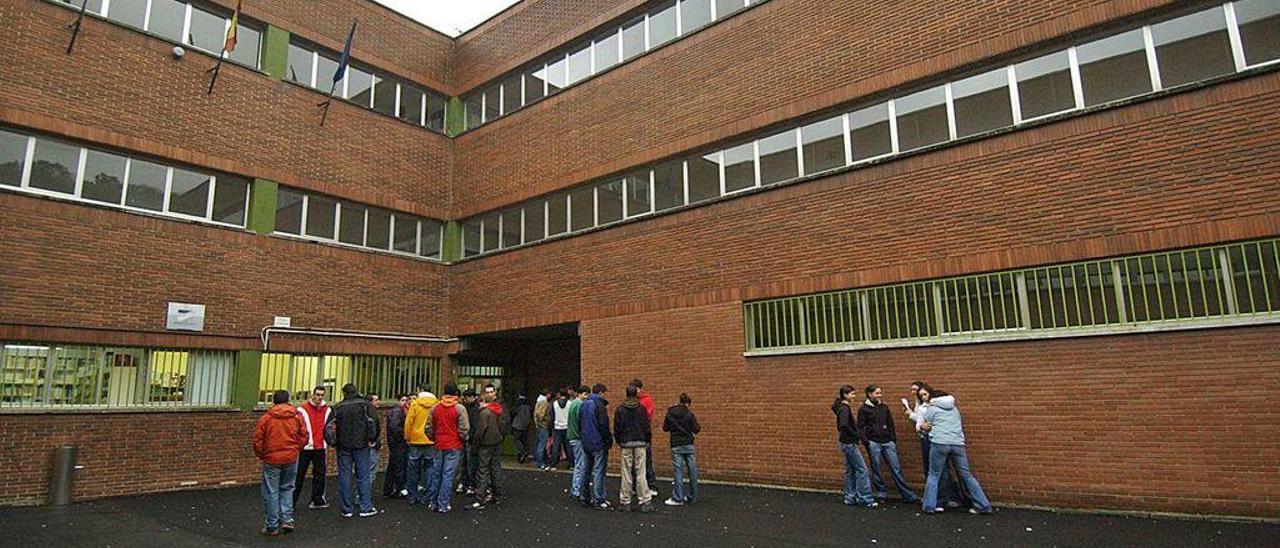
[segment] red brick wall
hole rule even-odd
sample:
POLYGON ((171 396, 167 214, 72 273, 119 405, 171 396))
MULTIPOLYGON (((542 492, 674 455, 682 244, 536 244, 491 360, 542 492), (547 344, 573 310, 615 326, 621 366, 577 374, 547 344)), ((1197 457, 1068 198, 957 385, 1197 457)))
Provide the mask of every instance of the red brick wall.
MULTIPOLYGON (((687 391, 704 432, 697 440, 699 472, 705 478, 840 489, 843 475, 830 405, 840 384, 880 384, 896 413, 911 381, 923 380, 956 395, 964 417, 967 446, 973 470, 993 502, 1070 507, 1135 509, 1198 513, 1275 516, 1280 508, 1273 494, 1280 485, 1274 471, 1280 464, 1280 443, 1272 434, 1280 412, 1258 404, 1257 394, 1280 390, 1280 351, 1275 344, 1280 328, 1274 326, 1010 343, 947 346, 744 359, 740 303, 727 303, 583 322, 583 381, 608 383, 610 403, 620 404, 629 379, 641 376, 663 410, 687 391)), ((910 486, 923 492, 919 445, 909 423, 897 413, 899 452, 910 486)), ((655 465, 661 474, 671 476, 667 434, 655 434, 655 465)))
MULTIPOLYGON (((975 63, 986 63, 1026 47, 1171 3, 1165 0, 1023 2, 1016 0, 939 4, 927 1, 880 3, 809 0, 774 0, 625 65, 532 107, 458 138, 458 191, 453 210, 460 218, 695 148, 922 79, 932 79, 975 63)), ((465 66, 467 45, 459 49, 459 66, 465 66)), ((519 43, 531 47, 537 38, 529 37, 519 43)), ((506 53, 502 44, 485 45, 506 53)))

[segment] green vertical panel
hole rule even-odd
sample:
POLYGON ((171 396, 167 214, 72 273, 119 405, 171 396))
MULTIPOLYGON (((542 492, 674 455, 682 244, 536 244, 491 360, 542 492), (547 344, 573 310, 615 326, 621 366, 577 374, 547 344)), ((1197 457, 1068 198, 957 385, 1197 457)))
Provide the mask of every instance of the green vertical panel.
POLYGON ((232 404, 240 409, 248 411, 253 410, 258 403, 259 383, 261 371, 262 352, 254 350, 242 350, 237 353, 235 372, 234 389, 232 396, 232 404))
POLYGON ((254 179, 251 186, 248 223, 247 227, 254 232, 261 234, 269 234, 274 231, 276 210, 277 206, 278 183, 264 179, 254 179))
POLYGON ((444 226, 444 230, 442 252, 441 256, 443 261, 447 263, 456 261, 462 259, 462 227, 460 223, 456 221, 447 221, 444 226))
POLYGON ((262 52, 262 69, 274 79, 279 80, 283 79, 287 70, 288 44, 291 37, 289 32, 274 26, 268 25, 265 35, 262 52))
POLYGON ((454 137, 465 131, 465 107, 461 97, 450 97, 447 102, 446 106, 445 133, 450 137, 454 137))

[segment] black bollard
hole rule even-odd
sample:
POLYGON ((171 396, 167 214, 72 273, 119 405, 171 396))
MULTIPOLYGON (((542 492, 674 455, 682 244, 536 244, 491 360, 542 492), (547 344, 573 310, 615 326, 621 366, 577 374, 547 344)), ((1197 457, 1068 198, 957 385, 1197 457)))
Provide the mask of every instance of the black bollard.
POLYGON ((55 450, 53 473, 50 484, 50 504, 56 506, 64 506, 72 503, 72 494, 77 448, 73 446, 59 446, 55 450))

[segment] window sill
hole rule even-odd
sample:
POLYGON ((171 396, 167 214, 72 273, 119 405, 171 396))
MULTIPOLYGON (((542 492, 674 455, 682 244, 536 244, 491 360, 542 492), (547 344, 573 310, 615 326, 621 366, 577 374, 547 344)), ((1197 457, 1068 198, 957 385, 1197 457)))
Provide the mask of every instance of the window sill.
POLYGON ((31 407, 0 407, 0 415, 51 415, 102 414, 136 414, 159 413, 211 412, 228 413, 241 411, 238 407, 224 405, 208 406, 168 407, 157 406, 153 407, 117 407, 83 406, 31 407))

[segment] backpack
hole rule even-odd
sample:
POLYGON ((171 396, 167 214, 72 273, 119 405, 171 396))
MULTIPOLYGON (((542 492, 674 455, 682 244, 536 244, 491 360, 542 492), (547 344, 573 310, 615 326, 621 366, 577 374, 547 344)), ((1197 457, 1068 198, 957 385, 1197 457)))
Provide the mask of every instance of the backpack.
POLYGON ((327 447, 337 448, 338 446, 337 427, 334 418, 337 413, 330 413, 329 417, 325 424, 323 431, 323 436, 327 447))

